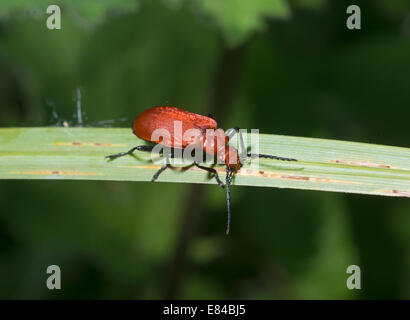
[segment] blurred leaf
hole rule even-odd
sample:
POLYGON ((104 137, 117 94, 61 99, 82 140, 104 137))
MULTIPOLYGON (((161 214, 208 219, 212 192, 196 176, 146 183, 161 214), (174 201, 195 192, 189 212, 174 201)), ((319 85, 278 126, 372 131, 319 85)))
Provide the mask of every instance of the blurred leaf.
MULTIPOLYGON (((260 153, 270 154, 298 159, 298 162, 279 161, 267 159, 260 159, 257 168, 251 163, 245 163, 241 170, 235 175, 234 184, 244 185, 315 190, 370 194, 403 197, 410 197, 410 149, 395 147, 342 141, 272 135, 259 135, 260 153)), ((162 165, 151 163, 151 154, 138 152, 133 156, 122 157, 111 162, 105 161, 104 156, 128 150, 137 145, 146 143, 131 134, 130 129, 72 128, 9 128, 0 130, 0 179, 65 179, 100 180, 150 181, 153 175, 162 165)), ((187 165, 175 161, 176 170, 167 170, 158 181, 198 183, 216 183, 202 170, 195 168, 186 171, 181 168, 187 165)), ((217 171, 223 176, 225 169, 220 166, 217 171)))
POLYGON ((261 31, 265 26, 265 18, 287 18, 290 14, 290 10, 286 0, 226 0, 222 1, 218 0, 198 0, 198 4, 203 11, 216 21, 217 25, 221 28, 229 44, 233 46, 238 45, 243 42, 255 31, 261 31))
POLYGON ((104 17, 109 10, 115 10, 124 12, 134 10, 136 9, 138 4, 136 0, 57 0, 51 3, 47 0, 38 0, 34 1, 28 0, 2 0, 0 3, 0 16, 6 15, 14 11, 22 10, 30 12, 35 15, 46 14, 46 8, 52 4, 61 6, 62 15, 66 9, 67 10, 76 16, 86 20, 85 23, 90 24, 99 23, 104 17))

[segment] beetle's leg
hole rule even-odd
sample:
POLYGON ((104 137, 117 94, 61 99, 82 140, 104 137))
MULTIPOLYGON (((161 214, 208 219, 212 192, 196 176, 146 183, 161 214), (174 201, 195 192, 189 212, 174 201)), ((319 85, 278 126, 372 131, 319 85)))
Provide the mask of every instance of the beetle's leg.
POLYGON ((224 185, 220 179, 217 172, 214 168, 211 168, 199 165, 199 163, 195 161, 194 164, 199 168, 209 172, 213 174, 213 176, 217 182, 220 187, 224 188, 224 185))
POLYGON ((229 141, 237 132, 239 134, 240 144, 241 148, 240 157, 241 162, 245 160, 247 157, 247 150, 246 150, 244 141, 242 133, 239 127, 234 127, 230 129, 229 128, 226 132, 226 135, 228 138, 229 141))
POLYGON ((250 154, 250 153, 246 155, 251 158, 265 158, 278 160, 285 161, 298 161, 298 160, 291 158, 287 158, 270 155, 260 154, 250 154))
POLYGON ((145 152, 151 152, 153 150, 154 146, 146 145, 143 145, 135 147, 137 148, 137 150, 145 152))
POLYGON ((165 170, 169 167, 171 166, 169 161, 169 157, 167 155, 166 158, 166 164, 163 165, 153 176, 151 180, 151 182, 153 182, 158 179, 159 175, 165 170))
POLYGON ((144 151, 148 151, 148 152, 152 151, 153 147, 154 146, 150 146, 142 145, 143 146, 138 146, 134 147, 131 149, 129 151, 120 153, 107 156, 105 158, 109 160, 110 161, 123 156, 127 155, 131 155, 135 150, 144 151))

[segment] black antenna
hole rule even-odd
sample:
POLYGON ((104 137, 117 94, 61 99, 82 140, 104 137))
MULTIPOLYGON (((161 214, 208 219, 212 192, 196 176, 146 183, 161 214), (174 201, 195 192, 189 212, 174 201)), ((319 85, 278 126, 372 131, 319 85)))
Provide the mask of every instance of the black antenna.
POLYGON ((232 174, 231 170, 229 166, 226 166, 226 180, 227 198, 227 222, 226 235, 229 235, 230 231, 231 214, 230 205, 230 183, 232 174))
POLYGON ((262 154, 254 154, 248 153, 247 156, 251 158, 265 158, 277 160, 284 161, 298 161, 298 160, 291 158, 287 158, 270 155, 262 154))

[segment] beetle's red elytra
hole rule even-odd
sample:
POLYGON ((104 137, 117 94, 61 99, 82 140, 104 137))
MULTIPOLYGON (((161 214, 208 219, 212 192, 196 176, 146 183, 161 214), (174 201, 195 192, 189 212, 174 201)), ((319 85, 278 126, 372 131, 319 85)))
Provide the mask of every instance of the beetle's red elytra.
MULTIPOLYGON (((218 163, 224 163, 226 167, 226 173, 225 186, 221 181, 216 170, 213 168, 202 166, 199 161, 194 161, 195 166, 212 174, 220 187, 227 189, 227 204, 228 218, 226 232, 227 236, 230 231, 230 186, 232 175, 238 171, 242 165, 243 161, 250 157, 252 158, 257 157, 285 161, 297 161, 296 159, 279 157, 270 155, 260 154, 253 154, 247 153, 241 132, 237 126, 225 132, 221 129, 217 129, 217 122, 212 118, 193 113, 180 108, 169 106, 157 106, 148 109, 141 113, 133 122, 133 133, 139 138, 152 143, 162 145, 171 149, 171 153, 166 156, 166 162, 153 176, 152 181, 155 181, 163 171, 170 167, 169 158, 175 157, 174 149, 184 149, 190 145, 199 146, 203 153, 216 157, 218 163), (241 149, 240 155, 236 148, 228 145, 229 140, 238 132, 241 149), (160 139, 154 136, 154 132, 160 129, 166 130, 169 134, 160 139), (181 127, 181 135, 174 131, 177 120, 181 127), (193 135, 184 135, 190 130, 195 130, 199 134, 193 135), (206 134, 212 129, 213 135, 206 134)), ((152 152, 155 146, 144 145, 135 147, 126 152, 107 156, 108 160, 113 160, 119 157, 132 154, 135 150, 147 152, 152 152)))

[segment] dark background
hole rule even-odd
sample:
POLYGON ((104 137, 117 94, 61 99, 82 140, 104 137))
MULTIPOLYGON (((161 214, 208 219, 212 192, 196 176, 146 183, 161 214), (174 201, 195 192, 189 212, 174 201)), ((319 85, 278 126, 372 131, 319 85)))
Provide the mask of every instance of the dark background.
MULTIPOLYGON (((227 0, 223 6, 215 0, 105 1, 96 6, 90 1, 62 1, 62 29, 51 31, 45 27, 47 1, 29 1, 18 5, 11 0, 2 0, 0 7, 0 127, 12 127, 61 125, 64 121, 76 126, 75 91, 80 86, 86 126, 128 127, 135 116, 153 105, 176 105, 203 114, 213 113, 222 128, 232 127, 257 128, 266 133, 337 139, 409 147, 410 91, 410 1, 378 1, 272 0, 279 7, 271 9, 268 0, 227 0), (346 28, 346 7, 358 3, 362 12, 362 29, 353 31, 346 28)), ((271 188, 232 187, 233 224, 231 237, 224 236, 226 214, 225 195, 216 186, 160 183, 61 181, 0 181, 0 298, 90 298, 283 299, 410 298, 410 203, 408 199, 271 188), (47 265, 58 264, 62 270, 62 291, 49 291, 45 286, 47 265), (360 265, 362 272, 362 291, 351 291, 346 288, 346 267, 352 264, 360 265)))

